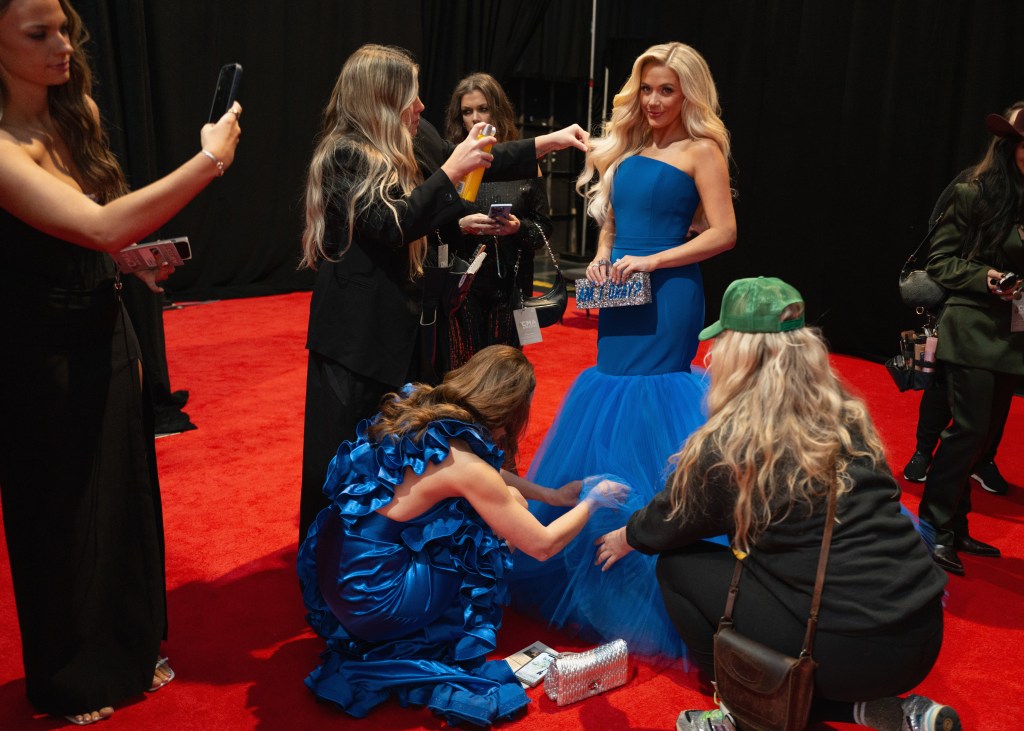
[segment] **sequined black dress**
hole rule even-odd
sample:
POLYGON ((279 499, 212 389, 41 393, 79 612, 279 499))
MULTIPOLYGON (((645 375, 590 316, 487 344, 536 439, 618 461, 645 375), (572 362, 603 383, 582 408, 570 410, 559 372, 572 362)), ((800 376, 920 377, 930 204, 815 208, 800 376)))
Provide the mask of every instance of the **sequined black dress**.
POLYGON ((525 298, 533 295, 534 252, 544 247, 540 228, 549 238, 552 230, 544 179, 540 178, 526 180, 482 183, 476 201, 466 205, 469 213, 487 213, 491 203, 512 203, 512 215, 520 219, 521 225, 517 234, 503 237, 481 236, 464 236, 454 247, 461 258, 470 260, 478 246, 484 245, 487 254, 482 267, 477 273, 465 302, 450 321, 449 336, 450 347, 448 369, 456 368, 465 363, 475 352, 489 345, 500 344, 520 346, 512 316, 511 300, 514 287, 519 287, 525 298))

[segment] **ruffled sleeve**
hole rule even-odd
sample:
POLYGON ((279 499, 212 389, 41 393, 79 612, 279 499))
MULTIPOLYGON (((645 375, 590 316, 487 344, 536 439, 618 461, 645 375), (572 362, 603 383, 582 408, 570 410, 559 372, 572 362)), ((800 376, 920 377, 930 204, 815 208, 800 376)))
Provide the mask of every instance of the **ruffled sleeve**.
POLYGON ((415 474, 422 475, 429 463, 440 464, 450 453, 452 440, 460 440, 468 445, 474 453, 497 470, 501 467, 504 456, 503 451, 495 445, 485 427, 452 419, 443 419, 430 423, 419 440, 407 435, 400 438, 389 438, 376 445, 368 437, 371 420, 364 420, 357 426, 356 440, 342 443, 330 464, 323 489, 325 496, 335 504, 342 516, 361 516, 376 511, 392 501, 396 486, 402 483, 406 468, 412 469, 415 474))

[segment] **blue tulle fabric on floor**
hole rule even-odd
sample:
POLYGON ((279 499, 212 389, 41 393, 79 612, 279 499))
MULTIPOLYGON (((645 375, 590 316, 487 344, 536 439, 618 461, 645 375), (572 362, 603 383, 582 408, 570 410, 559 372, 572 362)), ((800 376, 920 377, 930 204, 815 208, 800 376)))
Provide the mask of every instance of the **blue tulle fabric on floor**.
POLYGON ((331 463, 324 491, 333 503, 318 515, 299 551, 297 568, 310 626, 328 642, 322 664, 309 675, 305 683, 319 698, 331 701, 353 716, 362 717, 393 695, 401 704, 425 705, 452 724, 464 722, 485 726, 511 717, 530 702, 505 660, 486 661, 486 655, 494 650, 503 607, 508 601, 507 575, 511 568, 511 552, 463 498, 443 500, 413 520, 399 523, 374 512, 391 501, 408 468, 421 475, 429 463, 439 464, 449 455, 451 439, 459 439, 497 470, 504 456, 482 428, 453 420, 440 420, 429 425, 423 437, 375 445, 367 439, 368 421, 359 425, 356 441, 343 443, 331 463))
MULTIPOLYGON (((697 336, 704 323, 704 298, 699 266, 692 264, 651 272, 652 303, 645 305, 606 309, 599 312, 598 365, 582 372, 567 393, 556 420, 535 457, 528 476, 541 485, 556 486, 597 473, 613 473, 625 479, 634 489, 626 511, 600 510, 561 554, 543 564, 516 553, 512 582, 513 605, 596 642, 625 638, 631 653, 652 657, 681 658, 686 652, 664 609, 654 572, 656 558, 632 552, 604 573, 594 565, 594 539, 625 524, 631 512, 645 505, 663 486, 669 459, 707 418, 704 403, 708 382, 704 372, 690 369, 697 350, 697 336)), ((695 181, 682 170, 658 160, 635 155, 621 162, 616 173, 611 198, 616 220, 612 261, 628 256, 645 256, 683 245, 699 201, 695 181)), ((546 525, 563 511, 531 502, 530 510, 546 525)))
MULTIPOLYGON (((663 485, 668 467, 668 456, 678 451, 685 437, 704 422, 705 377, 703 373, 679 373, 627 378, 608 376, 592 368, 580 374, 535 459, 529 477, 539 484, 555 486, 602 471, 622 476, 634 489, 623 511, 598 510, 577 537, 560 554, 543 563, 516 552, 512 580, 513 606, 595 642, 625 638, 631 652, 650 657, 683 658, 684 648, 664 609, 654 573, 655 557, 632 552, 604 573, 594 563, 594 541, 605 533, 623 526, 633 512, 644 506, 663 485), (638 409, 622 408, 624 403, 635 404, 638 409)), ((531 501, 530 510, 543 524, 548 524, 565 510, 531 501)))

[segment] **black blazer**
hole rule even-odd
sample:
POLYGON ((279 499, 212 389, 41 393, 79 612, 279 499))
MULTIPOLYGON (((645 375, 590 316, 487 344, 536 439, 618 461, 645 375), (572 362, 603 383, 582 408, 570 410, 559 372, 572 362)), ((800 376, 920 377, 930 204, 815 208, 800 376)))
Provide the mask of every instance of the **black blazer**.
MULTIPOLYGON (((338 261, 320 261, 313 290, 306 347, 345 366, 348 370, 397 388, 406 383, 414 353, 421 308, 419 282, 409 281, 408 245, 435 230, 457 221, 466 211, 452 183, 439 167, 455 147, 441 139, 429 124, 420 120, 422 140, 417 146, 417 159, 424 168, 424 182, 399 202, 399 224, 385 205, 379 204, 356 217, 352 243, 338 261)), ((337 154, 326 188, 331 196, 328 207, 326 239, 339 251, 348 237, 343 204, 358 174, 359 162, 350 151, 337 154)), ((536 147, 532 138, 494 146, 491 178, 515 179, 536 175, 536 147)))

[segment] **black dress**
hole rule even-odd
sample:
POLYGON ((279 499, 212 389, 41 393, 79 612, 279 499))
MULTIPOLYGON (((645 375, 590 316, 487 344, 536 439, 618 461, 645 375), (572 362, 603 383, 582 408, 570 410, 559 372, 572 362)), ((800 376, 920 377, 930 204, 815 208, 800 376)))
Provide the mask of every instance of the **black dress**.
POLYGON ((512 292, 517 287, 526 299, 533 295, 534 253, 544 247, 544 236, 550 237, 552 230, 544 179, 536 177, 523 180, 482 183, 475 203, 466 203, 467 213, 487 213, 491 204, 511 203, 513 215, 520 219, 520 229, 516 234, 501 237, 468 235, 462 237, 455 247, 457 254, 467 261, 472 259, 477 247, 483 245, 487 255, 471 286, 465 302, 449 321, 449 359, 445 370, 456 369, 482 348, 495 344, 520 345, 512 314, 512 292))
POLYGON ((57 715, 84 713, 117 703, 150 687, 161 639, 167 635, 162 520, 153 444, 151 410, 144 409, 137 340, 115 290, 114 268, 109 256, 50 237, 0 209, 0 341, 5 349, 0 364, 0 494, 21 634, 28 700, 40 711, 57 715))

